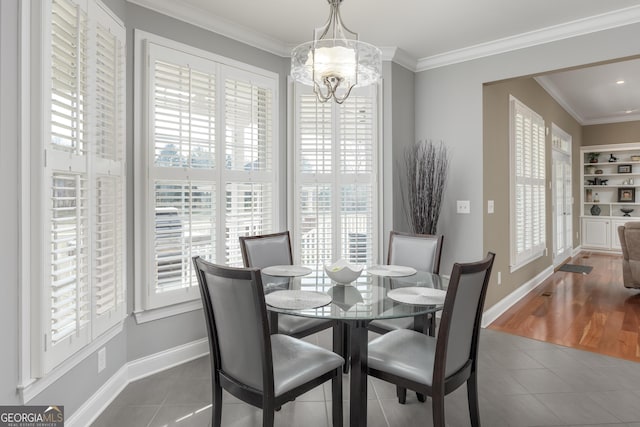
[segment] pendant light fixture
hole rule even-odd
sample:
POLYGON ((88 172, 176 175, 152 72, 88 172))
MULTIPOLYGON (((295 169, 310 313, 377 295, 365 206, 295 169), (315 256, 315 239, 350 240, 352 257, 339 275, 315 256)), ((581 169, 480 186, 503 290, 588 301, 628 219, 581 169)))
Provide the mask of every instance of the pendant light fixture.
POLYGON ((345 27, 340 16, 340 5, 343 0, 328 0, 330 7, 330 15, 327 23, 323 26, 314 30, 313 41, 304 43, 294 48, 291 55, 291 75, 294 80, 304 84, 313 86, 317 98, 321 103, 333 98, 336 103, 341 104, 346 100, 354 87, 360 87, 375 83, 380 79, 382 64, 380 49, 372 45, 358 40, 358 34, 345 27))

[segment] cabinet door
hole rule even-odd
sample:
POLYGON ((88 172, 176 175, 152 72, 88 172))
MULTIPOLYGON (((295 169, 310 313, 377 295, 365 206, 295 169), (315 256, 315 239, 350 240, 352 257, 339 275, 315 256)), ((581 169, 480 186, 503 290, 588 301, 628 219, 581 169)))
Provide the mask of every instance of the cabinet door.
MULTIPOLYGON (((622 251, 621 246, 618 234, 618 226, 624 225, 626 223, 630 221, 628 219, 620 220, 611 220, 611 249, 622 251)), ((628 218, 631 219, 633 218, 628 218)))
POLYGON ((610 233, 611 228, 609 219, 599 219, 583 218, 582 223, 582 243, 583 247, 597 248, 602 249, 609 249, 611 240, 610 233))

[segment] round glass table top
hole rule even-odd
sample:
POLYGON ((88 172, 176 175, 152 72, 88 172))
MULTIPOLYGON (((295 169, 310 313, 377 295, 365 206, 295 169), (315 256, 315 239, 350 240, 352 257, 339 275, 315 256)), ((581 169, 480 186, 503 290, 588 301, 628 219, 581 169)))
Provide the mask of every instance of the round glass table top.
MULTIPOLYGON (((292 309, 267 305, 268 310, 283 313, 315 318, 365 320, 408 317, 432 313, 442 309, 442 304, 425 304, 425 300, 417 293, 415 303, 406 298, 401 302, 388 296, 388 292, 396 289, 421 287, 442 290, 449 284, 447 280, 436 274, 419 271, 411 275, 400 277, 390 277, 364 273, 354 282, 345 285, 332 282, 321 267, 313 270, 311 274, 300 277, 293 277, 271 276, 263 273, 262 278, 265 295, 283 290, 289 290, 310 291, 309 295, 316 292, 325 293, 331 297, 331 303, 317 308, 292 309)), ((304 298, 305 292, 295 294, 299 298, 304 298)))

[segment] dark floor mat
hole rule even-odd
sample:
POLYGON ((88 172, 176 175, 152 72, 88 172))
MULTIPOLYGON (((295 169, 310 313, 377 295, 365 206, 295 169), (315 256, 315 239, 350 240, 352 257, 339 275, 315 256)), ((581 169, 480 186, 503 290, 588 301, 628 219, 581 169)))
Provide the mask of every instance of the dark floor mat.
POLYGON ((560 271, 570 272, 574 273, 589 274, 593 268, 592 266, 588 266, 571 264, 564 264, 557 270, 560 271))

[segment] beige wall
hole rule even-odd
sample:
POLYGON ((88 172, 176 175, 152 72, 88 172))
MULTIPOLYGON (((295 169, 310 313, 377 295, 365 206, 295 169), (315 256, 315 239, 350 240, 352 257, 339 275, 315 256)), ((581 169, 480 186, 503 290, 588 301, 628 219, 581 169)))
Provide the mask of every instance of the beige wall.
POLYGON ((587 146, 609 144, 640 142, 640 121, 628 121, 608 124, 590 125, 583 127, 583 136, 582 145, 587 146))
MULTIPOLYGON (((509 155, 509 95, 512 95, 543 117, 548 133, 546 140, 547 166, 546 170, 547 182, 551 181, 551 124, 554 123, 572 136, 572 151, 573 177, 579 176, 579 150, 582 143, 582 127, 532 78, 519 78, 496 83, 483 85, 483 191, 484 195, 483 232, 484 251, 492 251, 503 256, 496 258, 486 301, 486 307, 490 307, 533 278, 552 264, 552 224, 551 195, 548 190, 546 199, 547 213, 546 222, 547 226, 546 235, 548 254, 511 273, 509 266, 510 257, 509 226, 509 178, 510 174, 509 155), (487 200, 494 200, 495 213, 487 215, 487 200), (497 286, 497 272, 501 272, 502 284, 497 286)), ((574 204, 573 232, 575 248, 580 244, 576 233, 579 229, 579 209, 574 204)), ((579 184, 575 178, 573 184, 574 200, 579 201, 579 184)))

